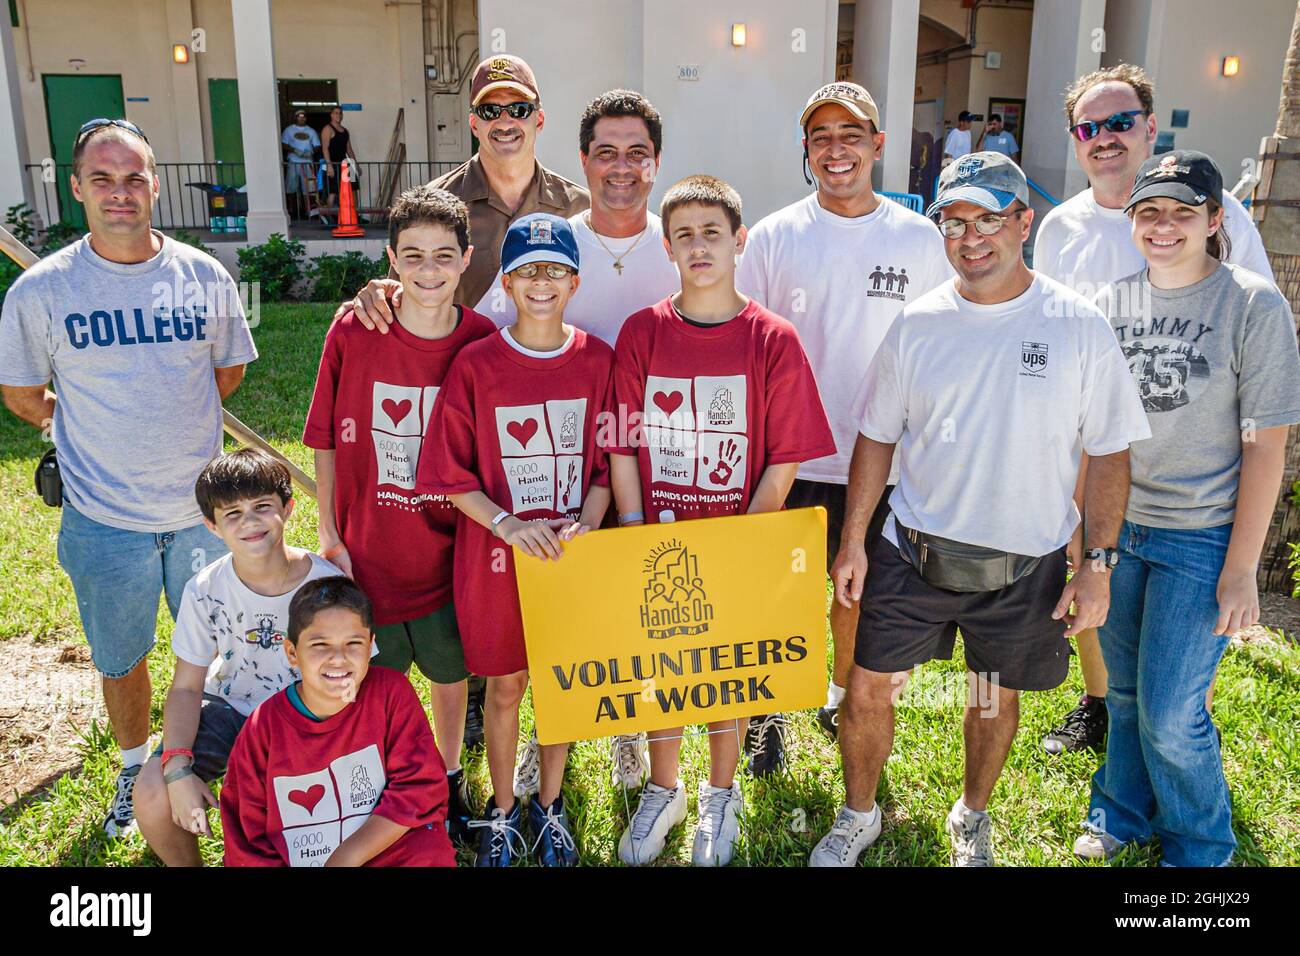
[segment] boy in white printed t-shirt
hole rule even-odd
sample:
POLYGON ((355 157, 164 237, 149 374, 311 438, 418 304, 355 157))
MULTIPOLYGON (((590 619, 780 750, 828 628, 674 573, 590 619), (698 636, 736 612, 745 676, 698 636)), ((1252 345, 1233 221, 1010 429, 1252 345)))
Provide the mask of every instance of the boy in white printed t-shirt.
POLYGON ((206 810, 218 804, 209 785, 222 776, 239 729, 256 706, 297 678, 283 651, 290 600, 308 580, 339 574, 337 568, 319 556, 284 543, 284 526, 294 506, 288 469, 260 450, 245 449, 216 458, 201 473, 194 489, 208 528, 221 537, 231 553, 201 569, 185 586, 172 642, 176 660, 173 682, 165 704, 162 743, 140 773, 135 790, 136 815, 141 831, 156 854, 168 865, 201 865, 197 835, 211 836, 206 810))

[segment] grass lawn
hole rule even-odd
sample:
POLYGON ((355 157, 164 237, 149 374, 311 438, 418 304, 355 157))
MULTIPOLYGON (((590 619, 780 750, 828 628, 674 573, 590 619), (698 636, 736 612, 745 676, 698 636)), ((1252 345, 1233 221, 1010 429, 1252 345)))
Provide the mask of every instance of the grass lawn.
MULTIPOLYGON (((1296 724, 1300 703, 1300 649, 1278 640, 1231 646, 1221 668, 1214 713, 1223 737, 1241 863, 1252 865, 1300 864, 1300 782, 1296 724)), ((962 766, 960 723, 965 684, 960 663, 929 664, 901 702, 895 748, 886 769, 882 804, 887 818, 882 838, 863 858, 867 865, 947 865, 943 819, 960 790, 962 766)), ((42 505, 32 489, 32 471, 44 447, 36 431, 0 413, 0 609, 0 642, 83 642, 71 586, 54 557, 59 513, 42 505)), ((1069 849, 1087 810, 1088 779, 1098 760, 1093 755, 1046 756, 1037 741, 1074 702, 1080 681, 1075 673, 1062 689, 1023 697, 1021 731, 993 799, 995 851, 1002 866, 1074 864, 1069 849)), ((158 865, 139 835, 111 843, 98 830, 116 775, 117 750, 102 723, 80 723, 82 767, 0 811, 0 865, 158 865)), ((765 783, 741 776, 747 802, 737 863, 804 866, 810 849, 830 825, 842 797, 838 752, 808 712, 791 715, 786 775, 765 783)), ((228 406, 310 472, 312 456, 299 440, 331 307, 320 305, 267 306, 255 334, 261 355, 228 406)), ((616 864, 616 843, 630 811, 623 794, 611 786, 607 743, 596 741, 574 745, 565 794, 585 864, 616 864)), ((696 788, 707 773, 707 743, 699 736, 684 744, 683 777, 691 797, 688 824, 675 833, 662 862, 689 863, 696 788)), ((160 731, 162 703, 171 671, 171 621, 164 609, 159 618, 159 641, 149 660, 154 682, 154 726, 160 731)), ((289 525, 291 544, 315 547, 315 504, 305 500, 289 525)), ((485 800, 488 776, 481 748, 465 759, 477 802, 485 800)), ((0 710, 0 762, 13 759, 20 744, 4 734, 7 714, 0 710)), ((1128 852, 1119 862, 1146 866, 1155 860, 1150 850, 1128 852)), ((0 679, 11 690, 38 675, 3 674, 0 679)), ((220 862, 220 842, 203 841, 206 860, 220 862)), ((427 701, 427 684, 417 676, 416 687, 427 701)))

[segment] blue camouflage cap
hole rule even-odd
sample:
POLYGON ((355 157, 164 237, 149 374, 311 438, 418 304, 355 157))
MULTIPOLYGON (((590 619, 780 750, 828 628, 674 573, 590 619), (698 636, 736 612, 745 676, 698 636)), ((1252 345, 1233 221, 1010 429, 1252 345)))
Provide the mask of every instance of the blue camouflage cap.
POLYGON ((1029 205, 1027 179, 1018 165, 1006 155, 989 150, 965 155, 946 166, 940 174, 936 199, 929 207, 926 214, 931 217, 946 206, 958 202, 969 202, 995 212, 1001 212, 1017 200, 1029 205))

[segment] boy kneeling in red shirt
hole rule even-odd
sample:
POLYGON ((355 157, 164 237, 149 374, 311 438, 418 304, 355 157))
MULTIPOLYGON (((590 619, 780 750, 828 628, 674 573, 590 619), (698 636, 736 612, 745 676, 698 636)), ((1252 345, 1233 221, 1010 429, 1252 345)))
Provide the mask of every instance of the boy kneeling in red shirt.
POLYGON ((316 579, 301 587, 290 604, 286 655, 302 679, 260 704, 243 727, 232 750, 221 800, 226 866, 454 866, 454 854, 445 827, 448 796, 446 773, 425 713, 413 688, 402 673, 369 663, 373 637, 371 601, 350 578, 337 576, 316 579))

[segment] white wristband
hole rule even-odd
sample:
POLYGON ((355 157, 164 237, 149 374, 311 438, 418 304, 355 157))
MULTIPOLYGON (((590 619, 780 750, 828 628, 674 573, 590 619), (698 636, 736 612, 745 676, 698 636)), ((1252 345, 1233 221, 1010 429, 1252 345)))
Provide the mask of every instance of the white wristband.
POLYGON ((511 515, 508 511, 502 510, 491 520, 491 532, 498 537, 500 536, 499 526, 501 522, 511 515))

